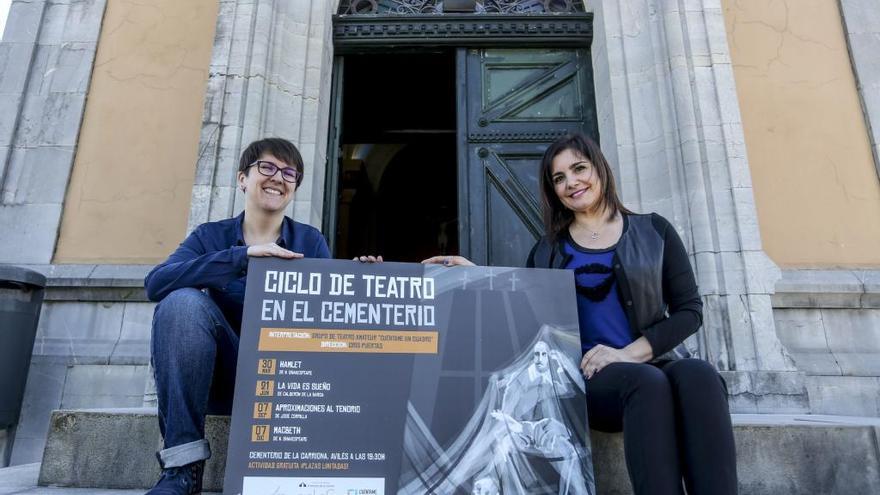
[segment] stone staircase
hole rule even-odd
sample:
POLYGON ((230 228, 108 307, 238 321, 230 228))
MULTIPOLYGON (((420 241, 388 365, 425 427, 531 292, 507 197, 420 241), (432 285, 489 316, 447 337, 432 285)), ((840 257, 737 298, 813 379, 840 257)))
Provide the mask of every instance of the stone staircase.
MULTIPOLYGON (((838 494, 859 494, 880 493, 880 419, 836 416, 734 414, 733 418, 737 446, 740 493, 744 495, 775 495, 805 493, 838 494)), ((156 481, 159 470, 153 453, 161 446, 155 410, 149 409, 56 410, 52 415, 46 447, 39 475, 39 484, 45 486, 110 488, 124 489, 147 488, 156 481)), ((623 460, 622 436, 592 432, 593 452, 598 494, 631 494, 623 460)), ((205 470, 205 490, 221 492, 229 423, 229 417, 208 417, 206 430, 214 453, 205 470)))

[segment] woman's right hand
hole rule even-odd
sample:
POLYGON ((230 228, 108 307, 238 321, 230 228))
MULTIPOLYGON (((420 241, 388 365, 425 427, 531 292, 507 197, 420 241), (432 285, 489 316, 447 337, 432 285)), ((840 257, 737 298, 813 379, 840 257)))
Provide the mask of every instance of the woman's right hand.
POLYGON ((440 264, 446 266, 453 266, 457 265, 462 266, 476 266, 473 262, 461 256, 435 256, 424 260, 420 262, 423 264, 440 264))
POLYGON ((303 258, 304 254, 294 252, 281 247, 274 243, 269 243, 265 244, 248 246, 247 251, 247 255, 250 257, 275 257, 287 259, 296 259, 303 258))

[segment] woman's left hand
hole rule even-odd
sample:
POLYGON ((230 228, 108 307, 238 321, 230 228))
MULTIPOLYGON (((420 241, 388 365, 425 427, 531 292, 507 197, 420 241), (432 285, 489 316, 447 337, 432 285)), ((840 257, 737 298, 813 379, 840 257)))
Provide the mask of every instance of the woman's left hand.
POLYGON ((609 364, 617 362, 627 362, 634 363, 638 361, 632 357, 623 349, 617 349, 599 344, 591 349, 584 355, 580 364, 581 369, 585 378, 590 379, 597 373, 609 364))
POLYGON ((475 264, 466 258, 459 256, 445 256, 435 256, 421 261, 422 264, 441 264, 445 266, 475 266, 475 264))

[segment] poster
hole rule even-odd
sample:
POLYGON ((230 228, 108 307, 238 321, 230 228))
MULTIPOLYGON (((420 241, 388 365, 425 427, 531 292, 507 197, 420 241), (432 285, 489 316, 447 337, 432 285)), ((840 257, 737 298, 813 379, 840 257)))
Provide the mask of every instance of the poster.
POLYGON ((582 377, 577 367, 580 351, 572 273, 568 271, 485 267, 449 267, 399 263, 363 264, 353 261, 263 258, 250 260, 224 489, 224 494, 351 495, 477 494, 482 495, 535 493, 593 495, 594 489, 582 377))

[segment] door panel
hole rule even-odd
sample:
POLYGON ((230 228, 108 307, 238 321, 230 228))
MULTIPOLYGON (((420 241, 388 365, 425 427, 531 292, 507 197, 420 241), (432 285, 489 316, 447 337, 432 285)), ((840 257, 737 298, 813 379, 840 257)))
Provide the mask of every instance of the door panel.
POLYGON ((540 214, 540 197, 538 181, 539 163, 545 149, 556 138, 572 131, 584 131, 597 140, 589 51, 578 49, 472 49, 459 51, 459 91, 465 93, 458 101, 464 103, 459 124, 460 159, 460 180, 465 180, 466 194, 460 197, 461 243, 463 253, 477 263, 504 266, 521 266, 534 242, 539 238, 543 230, 540 214))

